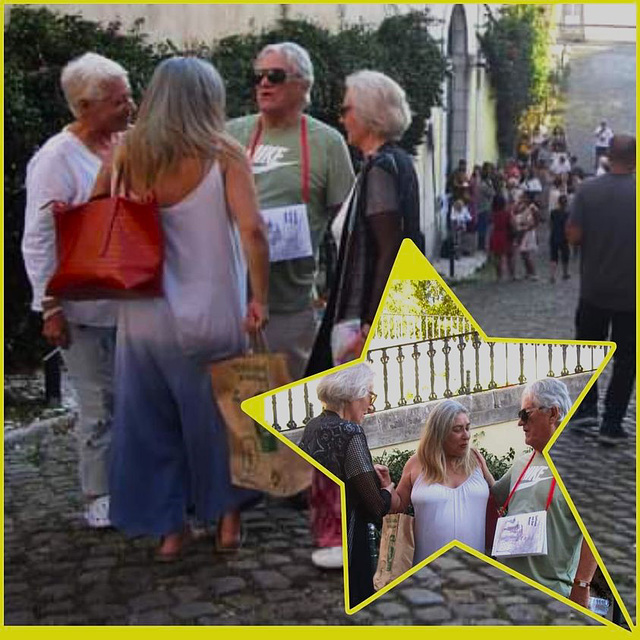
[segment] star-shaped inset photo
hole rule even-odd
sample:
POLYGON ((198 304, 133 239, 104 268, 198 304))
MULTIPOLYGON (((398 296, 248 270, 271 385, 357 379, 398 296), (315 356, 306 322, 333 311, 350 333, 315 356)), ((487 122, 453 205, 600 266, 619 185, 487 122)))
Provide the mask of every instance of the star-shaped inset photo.
POLYGON ((344 566, 346 612, 356 613, 455 547, 570 605, 598 623, 616 627, 622 616, 630 629, 634 624, 553 462, 551 447, 560 436, 572 430, 571 420, 579 404, 616 351, 614 343, 496 338, 487 336, 411 242, 403 242, 361 358, 312 377, 243 402, 242 408, 264 427, 315 466, 310 505, 312 533, 320 549, 315 552, 318 566, 344 566))

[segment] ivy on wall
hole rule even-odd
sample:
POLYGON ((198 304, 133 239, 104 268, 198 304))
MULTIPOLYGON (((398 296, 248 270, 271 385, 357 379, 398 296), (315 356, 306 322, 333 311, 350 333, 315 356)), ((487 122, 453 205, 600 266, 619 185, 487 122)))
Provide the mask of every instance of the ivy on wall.
POLYGON ((515 4, 502 7, 496 16, 490 13, 488 26, 484 34, 478 34, 482 51, 487 61, 488 72, 496 98, 498 147, 502 157, 513 156, 519 125, 529 110, 545 104, 550 92, 550 48, 551 14, 550 7, 546 5, 515 4))

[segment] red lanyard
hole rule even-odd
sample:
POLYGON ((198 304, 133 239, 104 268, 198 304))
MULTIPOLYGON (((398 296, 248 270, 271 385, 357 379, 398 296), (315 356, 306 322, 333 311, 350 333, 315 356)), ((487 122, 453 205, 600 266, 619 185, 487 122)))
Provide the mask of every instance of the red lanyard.
MULTIPOLYGON (((513 487, 508 497, 503 506, 499 508, 499 515, 504 516, 507 512, 508 505, 513 495, 521 481, 525 473, 531 464, 537 452, 535 450, 521 473, 517 481, 513 487)), ((555 476, 552 480, 546 504, 545 511, 548 510, 552 500, 556 484, 555 476)))
MULTIPOLYGON (((306 115, 302 115, 300 122, 300 138, 301 160, 301 181, 302 201, 306 204, 310 202, 310 155, 308 141, 308 128, 306 115)), ((259 117, 248 149, 250 159, 253 160, 254 154, 263 132, 263 127, 262 118, 259 117)))

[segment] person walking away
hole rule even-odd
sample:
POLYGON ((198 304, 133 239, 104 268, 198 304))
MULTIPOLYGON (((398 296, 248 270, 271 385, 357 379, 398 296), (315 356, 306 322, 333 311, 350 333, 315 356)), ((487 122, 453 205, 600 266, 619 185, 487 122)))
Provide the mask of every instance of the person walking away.
POLYGON ((599 166, 599 161, 602 156, 608 156, 610 144, 614 134, 612 130, 604 119, 603 119, 598 127, 594 130, 595 142, 595 154, 594 166, 597 170, 599 166))
MULTIPOLYGON (((570 210, 567 232, 569 242, 581 247, 580 284, 580 295, 576 316, 576 340, 612 340, 617 346, 613 359, 613 371, 606 394, 599 434, 600 442, 606 445, 625 443, 629 437, 622 424, 629 403, 635 379, 636 327, 635 269, 636 251, 636 190, 635 167, 636 139, 629 135, 616 135, 612 138, 609 152, 611 169, 609 173, 582 183, 576 193, 570 210)), ((586 430, 598 424, 598 390, 595 382, 571 420, 571 427, 586 430)))
POLYGON ((511 221, 511 216, 504 197, 500 195, 494 197, 492 218, 493 220, 489 246, 495 264, 497 280, 501 280, 506 268, 507 269, 511 280, 515 280, 515 267, 513 257, 513 235, 511 221))
POLYGON ((550 282, 555 283, 559 257, 562 263, 563 275, 563 279, 569 279, 570 275, 568 270, 569 260, 569 247, 565 229, 568 218, 568 211, 567 207, 568 201, 567 196, 561 195, 558 199, 558 207, 551 212, 550 217, 550 235, 549 239, 550 245, 550 282))

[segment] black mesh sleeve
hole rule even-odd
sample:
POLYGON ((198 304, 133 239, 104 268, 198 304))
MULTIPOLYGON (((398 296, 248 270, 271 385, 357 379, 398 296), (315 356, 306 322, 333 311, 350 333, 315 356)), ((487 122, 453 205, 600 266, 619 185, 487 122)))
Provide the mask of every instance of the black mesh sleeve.
POLYGON ((369 299, 363 302, 362 322, 371 324, 374 318, 395 259, 402 241, 402 225, 400 212, 391 211, 369 216, 367 222, 370 237, 373 243, 373 249, 375 253, 374 267, 369 299))
POLYGON ((370 517, 372 521, 378 521, 389 512, 391 505, 391 495, 388 491, 380 489, 380 484, 372 462, 371 455, 368 448, 365 435, 361 433, 353 436, 348 445, 344 461, 345 469, 346 483, 355 502, 355 506, 370 517))

